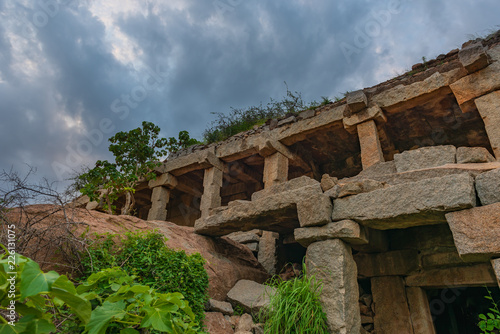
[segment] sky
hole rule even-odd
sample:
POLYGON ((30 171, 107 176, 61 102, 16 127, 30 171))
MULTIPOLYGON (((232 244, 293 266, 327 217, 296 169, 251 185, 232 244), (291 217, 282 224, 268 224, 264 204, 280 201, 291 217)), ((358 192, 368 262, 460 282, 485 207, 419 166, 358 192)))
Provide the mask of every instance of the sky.
POLYGON ((285 81, 290 90, 300 92, 305 101, 320 100, 323 95, 333 98, 345 92, 372 86, 407 71, 424 57, 430 59, 459 47, 467 40, 499 29, 500 2, 496 0, 354 0, 348 1, 306 0, 167 0, 0 0, 0 171, 12 169, 24 173, 30 165, 38 170, 36 176, 63 184, 84 166, 92 167, 97 159, 112 159, 106 139, 119 131, 126 131, 139 127, 144 120, 159 125, 163 137, 177 136, 179 131, 186 130, 195 138, 201 139, 203 132, 215 118, 214 112, 230 112, 230 107, 241 108, 268 102, 270 98, 279 99, 286 94, 285 81))

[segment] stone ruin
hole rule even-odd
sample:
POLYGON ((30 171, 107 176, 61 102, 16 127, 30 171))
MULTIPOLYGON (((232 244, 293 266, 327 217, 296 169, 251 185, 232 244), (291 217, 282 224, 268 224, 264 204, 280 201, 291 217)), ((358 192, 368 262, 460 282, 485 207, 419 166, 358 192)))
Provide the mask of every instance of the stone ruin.
POLYGON ((477 320, 453 313, 464 296, 485 295, 484 285, 497 291, 500 275, 500 33, 486 40, 478 39, 424 64, 414 65, 413 71, 373 87, 350 93, 343 100, 281 119, 270 120, 264 125, 234 136, 225 141, 204 146, 195 146, 169 157, 158 170, 158 179, 143 184, 137 192, 139 217, 150 220, 165 220, 194 228, 197 233, 214 237, 227 236, 248 246, 270 274, 279 274, 286 263, 301 263, 305 257, 308 272, 313 273, 323 281, 322 303, 327 316, 330 333, 435 333, 446 327, 474 325, 477 320))

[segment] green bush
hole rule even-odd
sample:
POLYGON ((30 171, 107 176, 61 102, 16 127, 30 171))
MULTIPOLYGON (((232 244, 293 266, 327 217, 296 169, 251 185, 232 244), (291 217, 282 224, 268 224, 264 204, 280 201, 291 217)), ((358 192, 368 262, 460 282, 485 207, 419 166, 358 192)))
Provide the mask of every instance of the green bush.
POLYGON ((495 330, 500 330, 500 310, 491 293, 489 289, 487 289, 488 295, 484 297, 489 300, 490 300, 491 304, 490 312, 486 314, 479 314, 479 320, 478 326, 484 334, 491 334, 496 333, 499 331, 492 332, 495 330))
POLYGON ((269 309, 264 311, 260 316, 261 320, 265 321, 264 330, 266 334, 285 333, 294 333, 323 334, 328 332, 326 320, 326 316, 322 309, 319 298, 322 288, 322 284, 316 280, 315 276, 307 276, 304 265, 303 275, 288 281, 283 281, 278 275, 272 280, 270 285, 276 287, 277 291, 271 298, 269 309))
POLYGON ((200 254, 187 255, 184 251, 175 251, 165 246, 165 239, 159 232, 128 232, 124 237, 110 234, 98 235, 96 241, 89 246, 87 256, 82 252, 82 262, 84 278, 91 274, 106 268, 117 266, 123 268, 128 274, 136 276, 139 283, 149 286, 162 293, 180 293, 185 297, 196 316, 196 320, 201 323, 204 317, 204 305, 208 298, 207 292, 208 286, 208 276, 203 266, 205 261, 200 254))

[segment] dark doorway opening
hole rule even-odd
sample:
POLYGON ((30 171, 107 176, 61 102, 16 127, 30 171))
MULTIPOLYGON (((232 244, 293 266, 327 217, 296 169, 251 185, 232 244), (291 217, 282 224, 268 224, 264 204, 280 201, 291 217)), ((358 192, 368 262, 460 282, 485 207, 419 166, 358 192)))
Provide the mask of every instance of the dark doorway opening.
MULTIPOLYGON (((489 309, 493 307, 491 301, 485 298, 488 294, 488 290, 483 287, 461 287, 457 288, 436 289, 427 291, 429 300, 430 309, 436 331, 436 333, 443 334, 478 334, 483 332, 477 326, 479 320, 479 314, 483 314, 492 313, 489 309)), ((488 287, 489 291, 496 302, 500 301, 500 288, 488 287)))

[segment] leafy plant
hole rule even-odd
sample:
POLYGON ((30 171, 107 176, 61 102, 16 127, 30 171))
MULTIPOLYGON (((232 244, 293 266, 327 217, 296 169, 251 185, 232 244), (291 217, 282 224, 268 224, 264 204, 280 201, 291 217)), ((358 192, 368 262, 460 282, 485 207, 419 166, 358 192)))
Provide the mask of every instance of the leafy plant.
POLYGON ((79 176, 80 186, 80 193, 89 196, 91 201, 97 201, 104 197, 104 207, 108 213, 112 214, 115 208, 113 204, 121 195, 125 195, 125 203, 122 208, 121 214, 131 214, 135 204, 134 193, 139 181, 145 179, 154 179, 156 175, 153 170, 160 165, 159 159, 166 154, 167 139, 159 137, 160 128, 150 122, 142 122, 142 128, 137 128, 127 132, 119 132, 109 139, 112 144, 108 147, 115 157, 115 164, 107 161, 97 161, 95 167, 79 176))
POLYGON ((136 276, 139 283, 155 288, 159 292, 180 293, 185 297, 196 316, 197 321, 201 322, 204 316, 204 305, 207 300, 208 276, 204 267, 205 261, 200 254, 187 255, 184 251, 176 251, 164 246, 165 239, 160 233, 154 232, 129 232, 124 237, 111 234, 97 235, 97 240, 88 247, 88 255, 81 253, 84 277, 108 267, 121 266, 128 274, 136 276))
POLYGON ((500 310, 497 303, 495 302, 489 289, 487 289, 488 295, 484 297, 491 301, 492 307, 488 309, 491 311, 486 314, 479 314, 479 320, 478 326, 482 331, 483 333, 488 334, 494 334, 493 330, 500 330, 500 310))
POLYGON ((326 316, 322 309, 319 298, 322 290, 322 284, 316 280, 314 276, 307 275, 304 264, 303 274, 300 278, 296 277, 292 280, 284 281, 277 275, 270 284, 276 287, 276 293, 272 295, 269 308, 261 313, 260 318, 265 319, 264 332, 268 334, 277 333, 300 333, 321 334, 328 333, 326 321, 326 316))
POLYGON ((180 131, 178 135, 178 138, 172 137, 171 136, 168 140, 167 148, 169 153, 175 153, 181 149, 187 148, 194 145, 201 144, 201 142, 200 142, 194 138, 190 138, 189 133, 186 131, 180 131))

